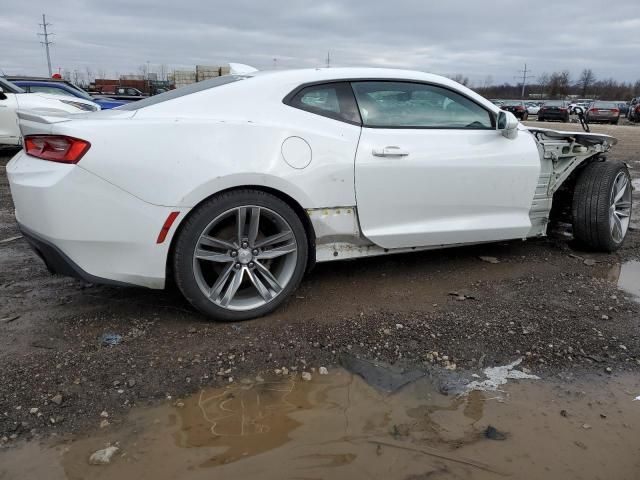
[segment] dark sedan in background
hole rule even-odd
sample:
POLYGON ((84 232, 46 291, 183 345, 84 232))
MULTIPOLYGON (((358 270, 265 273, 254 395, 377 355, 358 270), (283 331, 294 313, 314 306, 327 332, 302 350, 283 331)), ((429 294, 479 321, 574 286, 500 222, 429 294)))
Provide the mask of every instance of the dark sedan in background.
POLYGON ((505 100, 500 107, 503 110, 508 111, 514 114, 518 119, 523 120, 527 120, 528 116, 527 106, 524 101, 520 100, 505 100))
POLYGON ((618 105, 616 102, 598 101, 594 101, 589 107, 586 113, 586 120, 590 123, 602 122, 605 123, 618 124, 620 117, 620 110, 618 105))
POLYGON ((32 77, 20 77, 14 76, 6 78, 29 93, 34 93, 38 92, 56 95, 62 95, 73 96, 97 103, 103 109, 109 109, 118 107, 130 102, 101 96, 92 96, 82 89, 70 82, 63 80, 32 77))
POLYGON ((543 104, 538 112, 538 121, 557 120, 564 122, 569 122, 570 118, 570 111, 568 103, 562 100, 549 100, 543 104))

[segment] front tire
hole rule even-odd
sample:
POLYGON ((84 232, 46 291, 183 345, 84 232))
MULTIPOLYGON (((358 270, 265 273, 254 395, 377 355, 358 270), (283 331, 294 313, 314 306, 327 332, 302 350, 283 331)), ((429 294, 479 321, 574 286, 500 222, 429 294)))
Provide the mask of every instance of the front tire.
POLYGON ((308 258, 308 242, 304 227, 299 217, 287 203, 269 193, 253 190, 237 190, 216 195, 196 208, 181 227, 174 249, 173 264, 176 283, 187 300, 197 309, 214 320, 223 321, 238 321, 263 316, 278 308, 299 285, 305 272, 308 258))
POLYGON ((632 195, 631 178, 627 168, 623 163, 610 161, 599 161, 587 165, 580 174, 577 180, 574 192, 572 210, 574 238, 588 248, 599 251, 612 252, 616 250, 621 246, 628 231, 632 208, 632 195))

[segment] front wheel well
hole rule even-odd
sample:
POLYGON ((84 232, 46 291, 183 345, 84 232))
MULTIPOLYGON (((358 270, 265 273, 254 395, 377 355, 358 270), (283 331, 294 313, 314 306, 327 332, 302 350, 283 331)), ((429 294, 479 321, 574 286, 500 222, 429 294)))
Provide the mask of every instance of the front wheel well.
POLYGON ((202 204, 206 202, 215 196, 224 193, 239 190, 255 190, 270 194, 278 198, 288 204, 295 212, 303 224, 307 238, 309 257, 307 263, 307 272, 311 271, 316 262, 316 248, 315 241, 316 237, 314 228, 306 211, 294 198, 279 190, 261 185, 242 185, 219 191, 204 198, 189 211, 179 224, 171 240, 166 262, 165 285, 173 283, 172 259, 174 254, 175 245, 176 241, 187 218, 202 204))

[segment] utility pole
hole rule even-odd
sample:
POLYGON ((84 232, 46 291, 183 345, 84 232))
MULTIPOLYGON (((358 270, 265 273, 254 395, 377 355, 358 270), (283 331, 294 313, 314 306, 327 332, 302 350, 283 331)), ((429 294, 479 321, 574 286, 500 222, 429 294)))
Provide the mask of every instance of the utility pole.
POLYGON ((326 63, 326 67, 329 68, 330 68, 330 53, 328 50, 327 54, 326 63))
POLYGON ((529 70, 527 70, 527 65, 525 62, 524 66, 524 70, 519 71, 522 75, 522 82, 521 99, 524 99, 525 89, 527 79, 534 78, 536 78, 533 76, 529 74, 533 73, 529 70))
POLYGON ((54 35, 53 33, 49 33, 47 29, 48 26, 52 25, 46 22, 45 14, 42 14, 42 24, 38 24, 43 28, 43 33, 38 33, 38 35, 44 37, 44 41, 39 42, 44 45, 46 49, 46 52, 48 68, 49 77, 52 77, 52 71, 49 46, 54 42, 49 42, 49 36, 54 35))

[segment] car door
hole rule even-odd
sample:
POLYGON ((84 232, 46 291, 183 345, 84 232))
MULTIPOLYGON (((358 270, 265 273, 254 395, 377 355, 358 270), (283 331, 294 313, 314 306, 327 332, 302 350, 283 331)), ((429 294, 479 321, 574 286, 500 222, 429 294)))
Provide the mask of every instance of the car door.
POLYGON ((17 144, 20 136, 17 121, 16 111, 17 107, 16 94, 8 92, 4 92, 4 94, 0 94, 0 144, 17 144))
POLYGON ((495 114, 460 92, 441 86, 421 83, 392 81, 359 81, 352 84, 362 118, 363 126, 355 163, 355 188, 360 225, 365 237, 385 248, 417 247, 479 242, 526 237, 531 225, 529 214, 540 171, 539 155, 532 135, 523 130, 515 139, 507 139, 496 127, 495 114))

